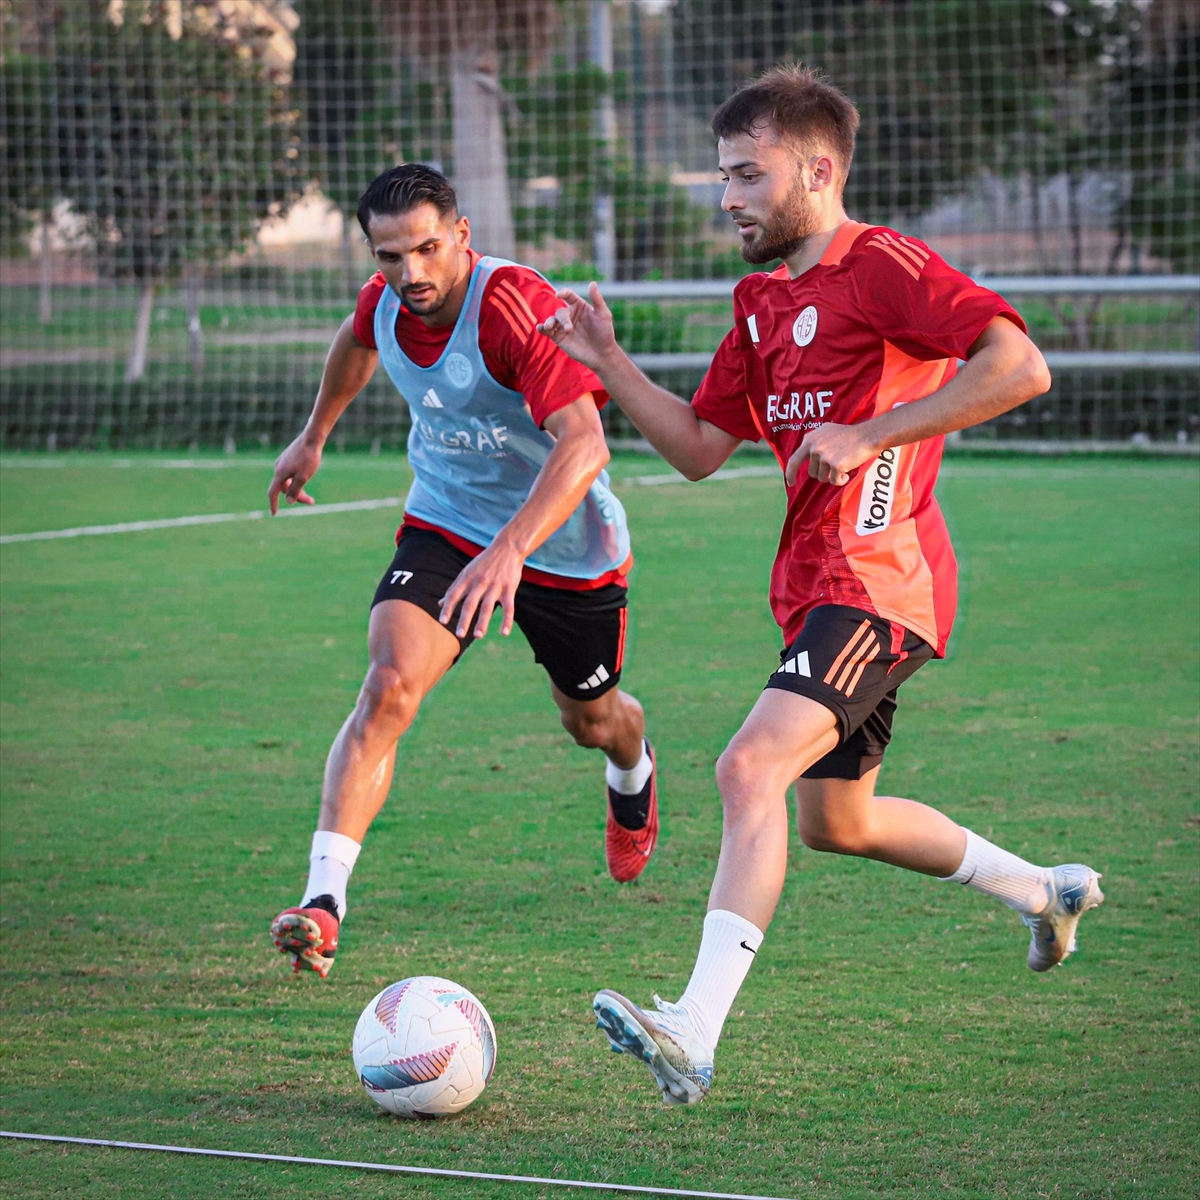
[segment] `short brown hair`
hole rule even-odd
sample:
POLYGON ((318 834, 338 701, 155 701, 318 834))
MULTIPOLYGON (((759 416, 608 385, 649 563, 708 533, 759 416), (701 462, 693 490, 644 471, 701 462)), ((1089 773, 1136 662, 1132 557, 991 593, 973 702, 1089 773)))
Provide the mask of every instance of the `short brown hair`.
POLYGON ((836 158, 840 185, 844 185, 853 156, 859 121, 859 111, 845 93, 828 81, 821 71, 795 63, 772 67, 757 78, 744 84, 717 109, 710 124, 717 139, 748 133, 753 135, 764 125, 770 125, 783 137, 793 139, 810 152, 820 148, 831 150, 836 158))

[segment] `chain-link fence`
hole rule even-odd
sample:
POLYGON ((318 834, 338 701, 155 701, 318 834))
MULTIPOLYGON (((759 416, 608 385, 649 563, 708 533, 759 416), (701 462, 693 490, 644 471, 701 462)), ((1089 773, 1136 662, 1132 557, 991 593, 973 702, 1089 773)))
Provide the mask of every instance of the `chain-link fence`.
MULTIPOLYGON (((723 97, 762 67, 793 57, 824 68, 860 105, 863 125, 846 201, 852 217, 900 226, 979 278, 999 276, 1056 369, 1054 391, 974 436, 1167 443, 1200 442, 1197 275, 1200 268, 1200 5, 1182 0, 443 0, 0 0, 0 434, 6 447, 279 445, 300 426, 314 396, 326 346, 373 267, 352 215, 370 177, 398 160, 435 162, 454 179, 478 248, 533 264, 553 279, 609 279, 623 342, 664 381, 687 394, 730 322, 729 282, 745 271, 721 196, 708 117, 723 97)), ((392 448, 406 437, 407 411, 381 373, 340 422, 339 443, 392 448)), ((630 432, 612 412, 611 432, 630 432)))

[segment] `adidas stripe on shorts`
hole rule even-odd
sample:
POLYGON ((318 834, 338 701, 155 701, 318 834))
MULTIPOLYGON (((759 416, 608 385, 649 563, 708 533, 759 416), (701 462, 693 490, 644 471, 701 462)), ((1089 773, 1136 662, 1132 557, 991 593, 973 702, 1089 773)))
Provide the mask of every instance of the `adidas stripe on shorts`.
POLYGON ((934 655, 934 649, 916 634, 877 615, 849 606, 824 604, 809 611, 799 636, 781 653, 781 665, 768 679, 765 687, 786 690, 815 700, 834 712, 841 737, 840 745, 804 772, 804 778, 859 779, 880 763, 890 740, 899 686, 934 655))

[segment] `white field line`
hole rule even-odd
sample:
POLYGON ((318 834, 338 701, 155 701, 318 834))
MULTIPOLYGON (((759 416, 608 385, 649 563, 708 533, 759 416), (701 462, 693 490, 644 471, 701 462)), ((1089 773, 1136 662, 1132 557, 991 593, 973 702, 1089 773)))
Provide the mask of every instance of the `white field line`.
MULTIPOLYGON (((721 481, 741 478, 758 477, 781 476, 781 470, 776 464, 719 469, 704 480, 721 481)), ((684 475, 676 472, 668 474, 628 476, 614 482, 624 485, 657 486, 689 482, 684 475)))
MULTIPOLYGON (((172 518, 12 534, 0 536, 0 544, 52 540, 123 533, 139 532, 178 527, 267 519, 271 515, 265 510, 255 510, 250 512, 205 514, 172 518)), ((402 503, 402 497, 383 498, 310 506, 298 506, 282 509, 278 516, 291 517, 323 515, 395 507, 402 503)))
POLYGON ((170 1153, 184 1155, 354 1169, 392 1173, 529 1184, 632 1194, 698 1198, 702 1200, 785 1200, 779 1197, 679 1189, 650 1186, 513 1175, 343 1160, 316 1158, 99 1139, 0 1131, 0 1138, 170 1153))
MULTIPOLYGON (((270 516, 264 509, 249 512, 204 514, 190 516, 10 534, 0 536, 0 545, 148 531, 171 528, 259 520, 270 516)), ((403 496, 386 498, 285 508, 280 510, 280 517, 313 516, 395 507, 403 503, 403 496)), ((716 481, 778 474, 778 467, 753 466, 718 470, 708 478, 716 481)), ((621 485, 661 486, 686 482, 685 477, 677 473, 660 475, 635 476, 613 481, 621 485)))
MULTIPOLYGON (((275 459, 232 456, 223 459, 209 458, 140 459, 95 457, 65 457, 27 458, 16 456, 0 457, 0 469, 159 469, 182 470, 221 470, 235 468, 252 468, 258 470, 270 470, 274 465, 275 459)), ((398 470, 405 466, 404 460, 397 458, 356 458, 344 460, 332 455, 323 462, 322 470, 344 465, 368 469, 398 470)))

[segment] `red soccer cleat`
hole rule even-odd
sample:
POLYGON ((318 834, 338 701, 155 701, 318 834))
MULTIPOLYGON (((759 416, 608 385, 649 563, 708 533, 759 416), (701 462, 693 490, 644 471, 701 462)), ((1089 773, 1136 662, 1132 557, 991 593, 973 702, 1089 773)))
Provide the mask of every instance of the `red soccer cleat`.
POLYGON ((619 883, 630 882, 641 874, 655 849, 659 830, 659 819, 657 801, 657 766, 653 748, 647 740, 646 747, 652 763, 651 775, 644 788, 648 791, 647 818, 643 828, 629 829, 618 823, 614 815, 612 802, 613 790, 608 788, 608 812, 605 845, 607 864, 611 876, 619 883))
POLYGON ((294 973, 299 974, 302 970, 311 969, 325 979, 333 965, 338 943, 339 921, 333 896, 324 895, 312 899, 307 906, 287 909, 272 922, 271 934, 277 948, 282 952, 290 955, 294 973))

